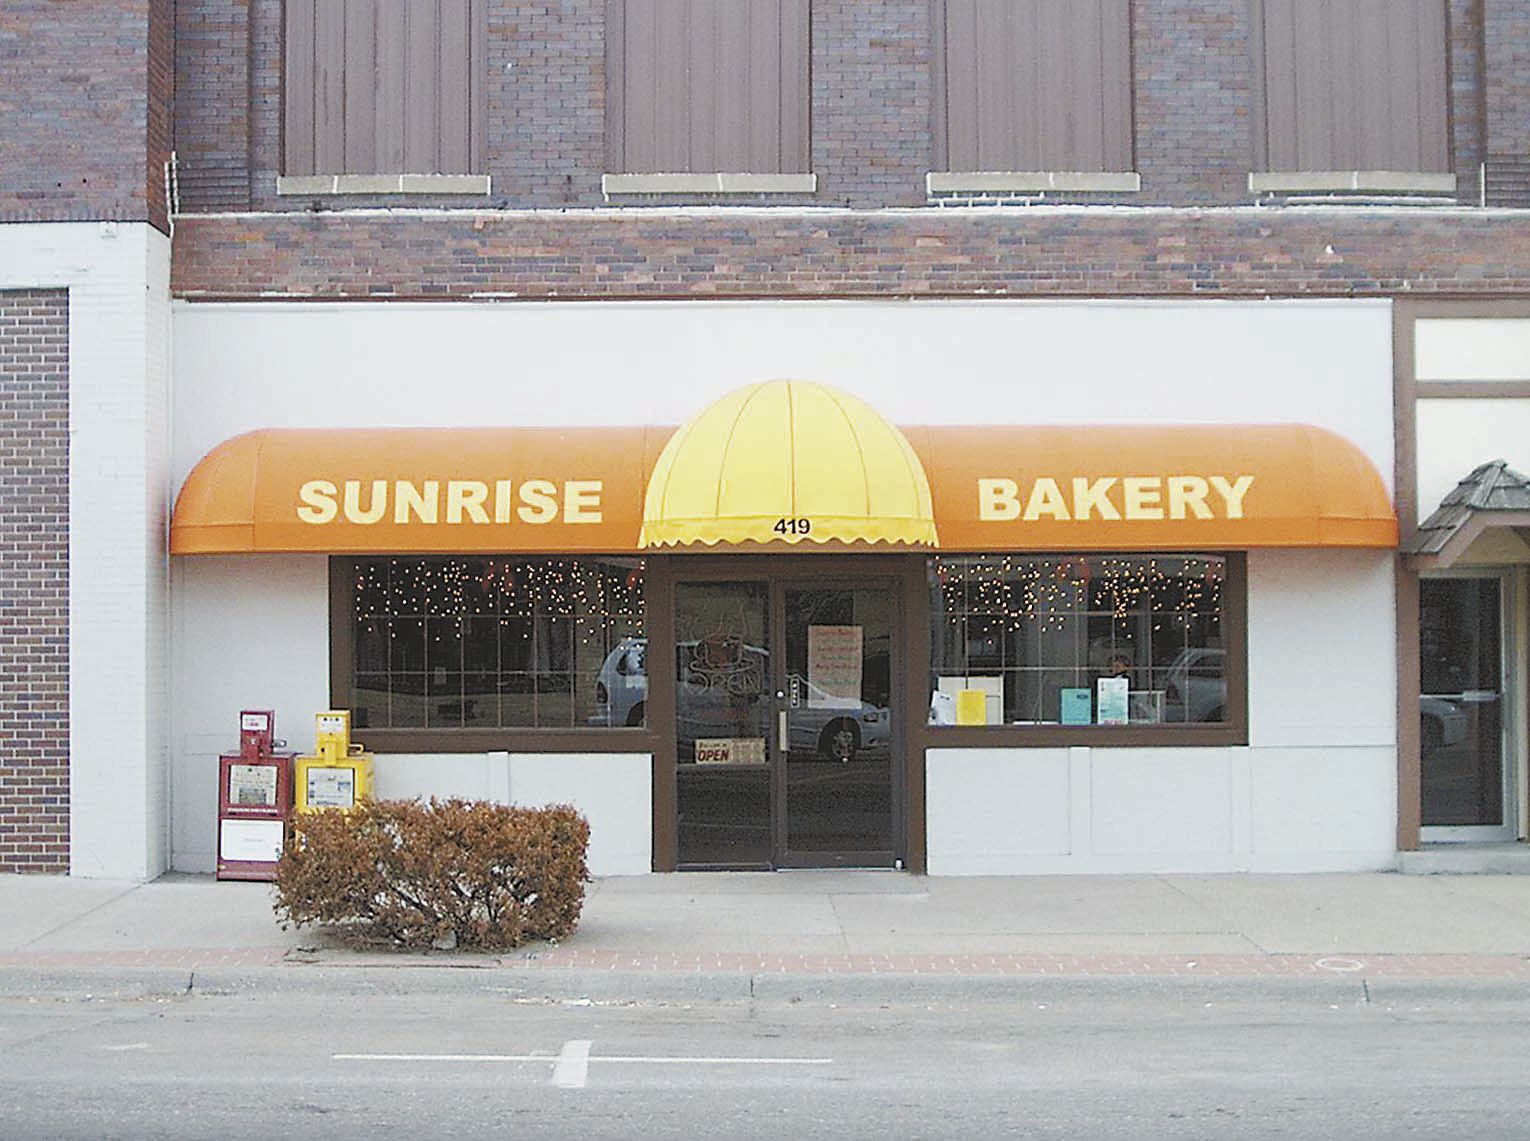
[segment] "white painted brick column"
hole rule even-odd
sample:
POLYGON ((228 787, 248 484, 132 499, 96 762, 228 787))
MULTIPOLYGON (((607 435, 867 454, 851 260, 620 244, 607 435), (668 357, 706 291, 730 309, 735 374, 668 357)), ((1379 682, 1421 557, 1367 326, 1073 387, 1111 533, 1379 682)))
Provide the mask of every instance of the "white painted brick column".
POLYGON ((169 239, 141 223, 42 223, 0 225, 0 288, 68 288, 69 298, 70 478, 70 867, 72 875, 149 879, 166 869, 167 526, 169 407, 169 239))

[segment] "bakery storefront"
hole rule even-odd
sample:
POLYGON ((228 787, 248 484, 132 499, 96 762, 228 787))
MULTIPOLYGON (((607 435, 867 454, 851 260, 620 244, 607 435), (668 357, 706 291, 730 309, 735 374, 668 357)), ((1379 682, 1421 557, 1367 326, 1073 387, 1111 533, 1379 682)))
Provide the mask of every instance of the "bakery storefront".
MULTIPOLYGON (((1394 847, 1396 722, 1387 722, 1390 580, 1398 525, 1375 459, 1334 428, 1292 421, 1030 424, 1011 414, 963 423, 894 423, 871 394, 816 380, 761 380, 725 389, 670 425, 254 427, 207 447, 182 482, 171 525, 178 679, 203 697, 180 708, 271 703, 291 733, 325 704, 352 709, 356 737, 378 754, 377 794, 478 796, 525 803, 572 802, 590 817, 596 874, 719 868, 894 867, 937 874, 1386 866, 1394 847)), ((175 829, 190 838, 200 826, 195 755, 214 739, 182 728, 175 829)))

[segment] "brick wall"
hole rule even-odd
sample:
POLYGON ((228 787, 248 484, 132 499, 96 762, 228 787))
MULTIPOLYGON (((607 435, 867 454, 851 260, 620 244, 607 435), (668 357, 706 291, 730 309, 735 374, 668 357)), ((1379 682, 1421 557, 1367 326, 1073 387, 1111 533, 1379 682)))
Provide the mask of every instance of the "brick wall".
POLYGON ((601 204, 600 175, 605 169, 605 0, 572 0, 532 5, 505 0, 489 0, 489 93, 488 148, 496 200, 556 207, 601 204))
POLYGON ((1530 208, 1530 4, 1523 0, 1484 0, 1483 47, 1486 95, 1485 124, 1489 203, 1530 208))
POLYGON ((942 210, 883 212, 784 211, 699 214, 675 211, 272 215, 182 220, 175 243, 171 290, 184 298, 252 298, 271 293, 302 297, 470 298, 478 294, 509 294, 520 298, 721 297, 1074 296, 1125 297, 1252 295, 1311 297, 1530 294, 1530 226, 1516 213, 1421 208, 1380 210, 1250 208, 1235 210, 942 210))
MULTIPOLYGON (((3 0, 0 4, 0 221, 149 220, 148 137, 149 130, 150 0, 3 0)), ((167 13, 169 0, 152 0, 167 13)), ((167 130, 155 147, 167 148, 167 130)), ((160 87, 169 79, 168 60, 160 87)))
POLYGON ((249 0, 175 0, 175 131, 182 209, 236 210, 249 208, 250 94, 249 0))
POLYGON ((1136 163, 1143 182, 1142 193, 1130 199, 1139 203, 1247 203, 1247 179, 1253 155, 1251 111, 1253 95, 1247 0, 1134 0, 1132 5, 1136 163))
POLYGON ((176 0, 149 0, 146 89, 147 109, 145 171, 148 220, 162 231, 168 232, 168 212, 166 167, 173 149, 173 116, 175 69, 174 33, 176 0))
MULTIPOLYGON (((923 176, 931 164, 931 0, 814 0, 812 7, 812 165, 820 180, 817 195, 771 203, 879 207, 923 204, 923 176)), ((1223 205, 1247 203, 1255 135, 1250 0, 1131 0, 1136 167, 1143 176, 1142 193, 1113 199, 1140 205, 1223 205)), ((605 170, 605 0, 490 0, 488 147, 495 192, 491 200, 443 200, 440 205, 555 208, 600 206, 599 177, 605 170)), ((311 200, 275 197, 281 142, 281 0, 177 0, 179 100, 177 126, 185 209, 313 209, 311 200)), ((1484 116, 1490 137, 1530 154, 1530 37, 1530 3, 1525 0, 1449 0, 1451 130, 1462 201, 1476 203, 1484 116), (1495 99, 1483 102, 1483 68, 1498 76, 1495 99)), ((321 207, 385 204, 386 198, 322 201, 321 207)))
POLYGON ((68 294, 62 290, 0 291, 0 667, 0 872, 67 872, 69 831, 68 294))
POLYGON ((923 179, 931 164, 931 15, 927 0, 904 0, 870 4, 848 0, 816 0, 812 5, 812 102, 811 115, 812 169, 819 174, 818 201, 853 207, 916 205, 924 201, 923 179))

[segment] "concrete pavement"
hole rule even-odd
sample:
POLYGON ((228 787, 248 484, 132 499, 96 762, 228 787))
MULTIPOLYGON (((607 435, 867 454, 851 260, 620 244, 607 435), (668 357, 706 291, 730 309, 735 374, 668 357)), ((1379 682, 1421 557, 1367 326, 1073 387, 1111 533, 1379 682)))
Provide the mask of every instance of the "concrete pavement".
POLYGON ((926 878, 892 872, 678 873, 592 882, 579 930, 560 946, 536 945, 504 955, 362 953, 346 948, 320 930, 281 930, 272 911, 270 886, 175 874, 147 884, 51 877, 0 876, 0 991, 42 978, 104 980, 145 973, 168 980, 237 975, 244 985, 334 985, 344 973, 400 967, 414 980, 438 967, 472 967, 479 986, 490 976, 508 987, 551 992, 756 994, 763 980, 866 993, 914 979, 947 995, 1052 980, 1123 978, 1375 982, 1484 981, 1530 992, 1530 877, 1357 875, 926 878))

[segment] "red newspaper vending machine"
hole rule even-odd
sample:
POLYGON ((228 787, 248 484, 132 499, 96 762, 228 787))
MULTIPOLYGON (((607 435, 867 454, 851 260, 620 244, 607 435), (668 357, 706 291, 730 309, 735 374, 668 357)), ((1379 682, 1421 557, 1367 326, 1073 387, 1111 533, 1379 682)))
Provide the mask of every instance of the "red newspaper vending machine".
POLYGON ((285 821, 292 807, 292 752, 275 752, 273 711, 243 711, 240 715, 240 752, 220 756, 217 879, 272 881, 283 844, 285 821))

